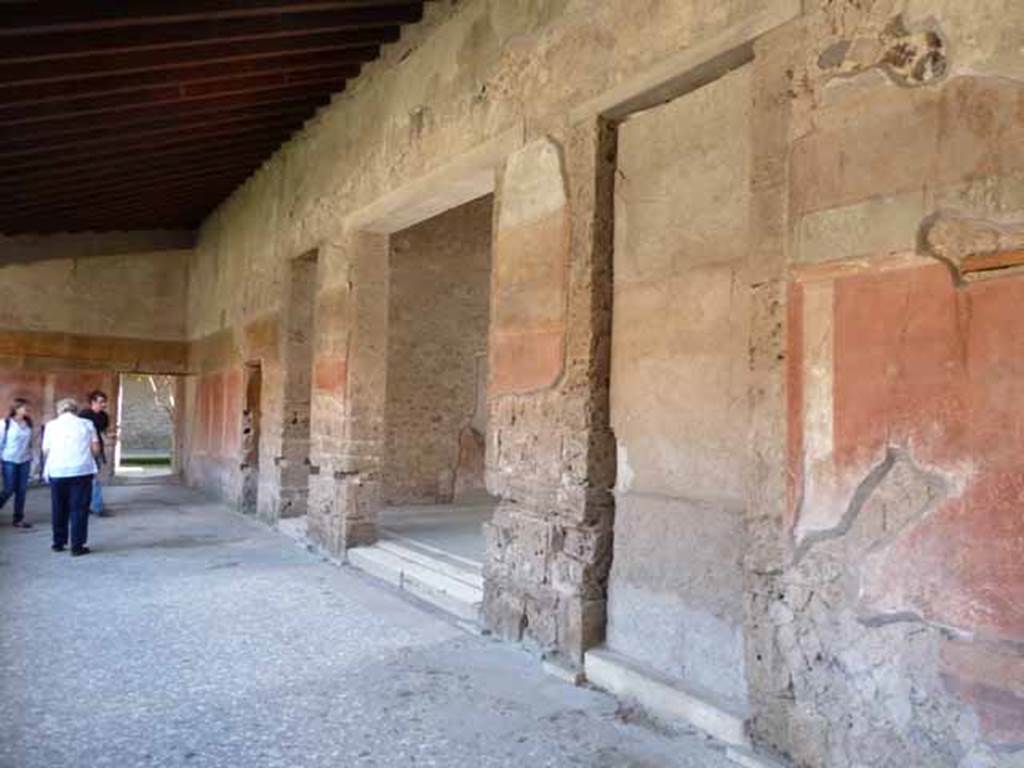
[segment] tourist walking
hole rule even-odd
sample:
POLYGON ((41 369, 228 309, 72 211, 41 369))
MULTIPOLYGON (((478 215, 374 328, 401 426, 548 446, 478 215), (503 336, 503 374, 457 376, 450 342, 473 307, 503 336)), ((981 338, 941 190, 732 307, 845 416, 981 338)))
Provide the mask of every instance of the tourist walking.
POLYGON ((63 551, 68 544, 70 523, 70 543, 72 557, 90 553, 87 546, 89 509, 93 480, 97 470, 95 458, 100 452, 100 441, 92 422, 79 417, 77 404, 73 399, 67 398, 57 402, 58 417, 46 425, 43 440, 44 474, 50 484, 53 537, 52 549, 57 552, 63 551))
POLYGON ((108 400, 106 393, 99 390, 94 390, 88 394, 88 406, 79 413, 80 417, 89 421, 93 424, 98 438, 100 447, 97 459, 97 473, 93 480, 89 509, 90 513, 103 517, 106 516, 99 474, 100 469, 107 463, 104 440, 110 425, 110 420, 107 412, 108 400))
POLYGON ((33 526, 24 520, 24 514, 31 463, 33 428, 28 400, 16 398, 13 402, 8 415, 4 420, 2 434, 0 434, 0 461, 2 465, 3 489, 0 493, 0 509, 13 496, 14 500, 13 513, 13 527, 29 528, 33 526))

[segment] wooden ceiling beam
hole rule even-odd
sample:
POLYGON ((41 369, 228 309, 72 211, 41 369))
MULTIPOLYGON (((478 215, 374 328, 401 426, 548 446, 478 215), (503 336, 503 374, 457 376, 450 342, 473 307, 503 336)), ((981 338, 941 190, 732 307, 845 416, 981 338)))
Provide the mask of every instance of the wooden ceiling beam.
POLYGON ((190 49, 120 54, 96 54, 88 57, 31 63, 0 63, 0 83, 13 85, 31 83, 54 82, 120 74, 183 69, 236 62, 279 58, 298 54, 351 52, 354 57, 378 49, 380 45, 398 39, 399 28, 384 29, 311 34, 307 36, 285 39, 275 39, 229 44, 196 46, 190 49))
POLYGON ((134 136, 126 136, 122 142, 100 146, 85 146, 62 152, 57 155, 35 155, 4 159, 0 153, 0 163, 6 179, 13 180, 22 175, 52 167, 57 162, 64 167, 70 167, 80 160, 93 163, 135 155, 142 157, 157 157, 189 147, 208 146, 214 144, 230 145, 233 141, 250 141, 262 138, 283 141, 301 125, 291 120, 265 124, 257 123, 242 127, 230 126, 192 134, 176 133, 149 140, 139 140, 134 136))
POLYGON ((54 151, 93 144, 98 145, 121 142, 123 133, 129 132, 133 139, 179 133, 186 133, 234 125, 243 126, 253 123, 268 123, 289 118, 301 123, 308 119, 315 105, 307 102, 288 103, 274 104, 248 110, 220 113, 182 121, 152 120, 113 130, 109 126, 78 129, 72 126, 59 131, 42 132, 37 131, 24 135, 12 131, 7 135, 0 133, 0 156, 7 155, 30 154, 36 151, 54 151))
POLYGON ((242 142, 230 138, 194 146, 184 146, 168 150, 157 156, 131 156, 82 162, 67 166, 56 163, 52 166, 16 176, 6 175, 0 178, 0 185, 21 191, 30 190, 35 183, 48 179, 63 179, 65 183, 73 183, 74 179, 98 178, 126 174, 158 168, 171 168, 181 163, 206 161, 222 156, 231 156, 244 154, 248 157, 263 150, 268 158, 285 137, 258 136, 242 142))
POLYGON ((150 175, 140 174, 89 181, 71 186, 53 186, 28 190, 15 195, 8 190, 0 200, 0 209, 17 210, 30 207, 42 207, 53 202, 99 196, 125 190, 137 190, 141 193, 158 187, 162 184, 170 184, 187 179, 214 178, 230 176, 244 180, 252 171, 252 167, 239 161, 236 156, 220 162, 211 161, 183 167, 173 171, 156 171, 150 175))
POLYGON ((271 156, 276 146, 269 141, 257 141, 250 143, 232 143, 227 145, 199 146, 190 151, 185 150, 156 157, 144 156, 134 156, 91 165, 80 165, 71 169, 75 175, 69 177, 58 164, 46 171, 14 178, 3 177, 0 187, 10 194, 18 196, 47 189, 54 184, 68 184, 70 180, 76 178, 83 183, 104 180, 113 177, 136 177, 140 174, 171 172, 188 163, 206 163, 237 158, 258 163, 271 156))
POLYGON ((200 65, 191 67, 124 73, 114 73, 77 79, 69 78, 51 82, 29 82, 16 85, 0 83, 0 103, 11 105, 18 103, 43 103, 54 100, 132 92, 169 86, 179 87, 255 76, 301 72, 343 66, 348 66, 352 76, 358 74, 363 61, 373 56, 374 48, 346 49, 327 54, 318 52, 284 56, 270 59, 258 59, 200 65))
POLYGON ((308 95, 331 88, 340 91, 352 72, 351 64, 307 73, 297 73, 290 75, 263 75, 230 81, 198 84, 186 87, 165 86, 153 91, 95 97, 74 98, 40 104, 19 103, 11 105, 0 103, 0 126, 29 125, 48 120, 79 115, 107 114, 114 112, 131 112, 156 106, 211 102, 219 100, 240 100, 253 95, 295 92, 308 95))
POLYGON ((38 2, 6 2, 0 21, 0 35, 79 31, 145 25, 174 24, 183 22, 350 9, 354 7, 393 4, 408 4, 407 0, 248 0, 243 5, 230 0, 177 0, 172 6, 162 0, 134 0, 130 3, 112 3, 101 6, 84 5, 78 0, 47 0, 45 5, 38 2))
POLYGON ((29 141, 82 132, 107 133, 132 132, 140 128, 166 127, 219 120, 227 118, 269 114, 278 110, 306 107, 311 117, 316 108, 327 103, 330 94, 301 92, 296 94, 284 94, 277 98, 273 95, 259 94, 250 97, 216 102, 189 103, 170 107, 150 107, 132 112, 65 117, 36 124, 29 131, 18 126, 0 127, 0 143, 6 144, 17 139, 29 141))
POLYGON ((20 169, 52 165, 58 159, 62 163, 81 157, 96 158, 130 154, 134 151, 149 152, 161 152, 162 148, 202 142, 207 139, 229 136, 247 137, 253 134, 277 134, 289 128, 293 131, 301 127, 303 121, 293 116, 288 116, 284 118, 190 130, 169 131, 158 135, 140 135, 134 132, 121 136, 116 135, 89 141, 80 141, 8 152, 0 147, 0 161, 5 173, 17 173, 20 169))
POLYGON ((99 54, 71 59, 26 63, 7 63, 0 61, 0 83, 13 85, 48 82, 131 73, 183 69, 235 62, 278 58, 298 54, 323 53, 349 51, 354 56, 377 50, 380 45, 397 39, 399 32, 398 27, 369 30, 359 30, 317 34, 285 39, 275 39, 215 45, 199 45, 189 49, 115 54, 99 54))
POLYGON ((347 9, 296 14, 279 14, 267 16, 203 20, 134 27, 129 29, 103 28, 79 32, 41 32, 34 34, 13 34, 5 39, 0 49, 0 62, 34 62, 93 55, 179 48, 190 49, 197 46, 226 44, 256 40, 287 38, 325 32, 394 27, 419 21, 422 15, 422 6, 419 1, 383 6, 361 6, 347 9))
POLYGON ((271 68, 264 71, 187 81, 134 86, 129 85, 105 90, 96 90, 88 85, 82 85, 76 90, 60 94, 46 93, 46 86, 28 86, 18 89, 17 93, 7 92, 0 86, 0 114, 8 110, 57 104, 62 108, 74 109, 76 105, 92 106, 113 105, 128 101, 143 103, 162 103, 179 98, 220 93, 241 93, 276 85, 286 85, 290 83, 319 82, 316 78, 346 80, 359 74, 360 64, 321 61, 314 64, 282 70, 271 68), (38 89, 38 96, 32 92, 38 89))
POLYGON ((0 232, 98 231, 197 225, 341 91, 366 63, 377 58, 382 45, 398 40, 403 25, 421 20, 426 0, 159 0, 133 0, 119 3, 72 0, 0 0, 0 232))
POLYGON ((120 193, 115 195, 98 197, 91 199, 67 200, 33 208, 15 209, 3 213, 3 217, 14 217, 31 218, 43 216, 72 214, 78 211, 100 212, 118 210, 146 209, 169 205, 177 206, 194 201, 196 205, 207 209, 211 208, 227 196, 233 188, 228 181, 212 183, 200 179, 168 187, 162 190, 149 190, 140 194, 120 193))
MULTIPOLYGON (((92 201, 81 201, 77 203, 64 203, 43 208, 9 213, 0 213, 0 222, 18 221, 27 222, 66 221, 80 218, 90 220, 108 219, 116 222, 116 218, 143 215, 153 215, 158 218, 165 218, 168 211, 205 214, 212 210, 223 200, 230 195, 231 189, 223 187, 215 188, 208 185, 189 187, 185 186, 139 197, 92 201)), ((116 223, 115 228, 124 229, 128 227, 116 223)))

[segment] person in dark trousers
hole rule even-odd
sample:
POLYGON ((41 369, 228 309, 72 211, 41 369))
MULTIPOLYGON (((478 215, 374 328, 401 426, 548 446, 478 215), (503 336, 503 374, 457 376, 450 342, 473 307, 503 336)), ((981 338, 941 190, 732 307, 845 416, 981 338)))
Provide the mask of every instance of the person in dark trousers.
POLYGON ((91 552, 87 546, 89 507, 93 478, 97 471, 96 457, 100 454, 99 437, 91 421, 79 417, 77 402, 67 397, 57 403, 58 416, 46 425, 43 441, 44 468, 45 477, 50 484, 53 538, 52 550, 56 552, 63 552, 69 541, 69 522, 71 556, 81 556, 91 552))
POLYGON ((2 433, 0 433, 0 462, 2 462, 3 490, 0 494, 0 509, 13 495, 14 499, 13 518, 13 527, 29 528, 33 526, 24 520, 24 513, 31 462, 33 427, 28 400, 16 398, 13 402, 8 415, 4 420, 2 433))
POLYGON ((80 417, 89 421, 93 424, 100 442, 100 449, 97 459, 98 466, 97 473, 93 480, 89 509, 90 513, 102 517, 106 516, 101 486, 98 475, 99 469, 107 463, 104 440, 110 425, 110 420, 107 412, 108 400, 106 393, 99 390, 94 390, 88 394, 88 406, 79 413, 80 417))

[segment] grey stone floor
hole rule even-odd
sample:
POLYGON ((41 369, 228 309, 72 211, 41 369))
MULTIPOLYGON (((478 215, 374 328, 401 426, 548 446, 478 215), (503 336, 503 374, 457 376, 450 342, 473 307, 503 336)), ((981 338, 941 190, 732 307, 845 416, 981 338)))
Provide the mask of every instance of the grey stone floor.
POLYGON ((106 489, 115 517, 95 521, 89 538, 95 554, 77 560, 50 552, 46 489, 31 491, 30 519, 38 524, 32 532, 0 527, 0 767, 15 768, 174 766, 243 768, 346 766, 547 766, 724 768, 729 765, 718 746, 694 733, 668 733, 635 718, 604 693, 573 687, 544 675, 535 659, 515 647, 464 633, 448 621, 352 571, 326 563, 290 541, 187 490, 175 486, 135 485, 106 489))

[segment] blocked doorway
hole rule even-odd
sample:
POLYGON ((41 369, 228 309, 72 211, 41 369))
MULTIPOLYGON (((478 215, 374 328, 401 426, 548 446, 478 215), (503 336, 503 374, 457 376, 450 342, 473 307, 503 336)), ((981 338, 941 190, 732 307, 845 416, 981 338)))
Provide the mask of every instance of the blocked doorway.
POLYGON ((720 738, 742 740, 747 707, 744 643, 743 555, 745 547, 748 362, 748 288, 745 278, 750 178, 750 69, 749 64, 677 99, 631 116, 618 127, 615 201, 614 306, 611 375, 611 420, 618 447, 613 560, 609 579, 606 651, 613 662, 669 683, 684 694, 678 701, 704 700, 719 712, 720 738))
POLYGON ((314 325, 318 262, 318 252, 314 250, 290 260, 288 274, 289 286, 284 321, 285 327, 283 356, 284 364, 284 385, 281 422, 281 451, 275 462, 279 471, 277 519, 300 518, 307 514, 308 506, 310 459, 310 431, 312 396, 312 373, 314 354, 314 325))
POLYGON ((244 395, 241 435, 241 459, 240 463, 241 477, 240 510, 245 514, 256 515, 259 509, 260 457, 263 379, 261 362, 255 361, 246 364, 244 370, 244 395))

